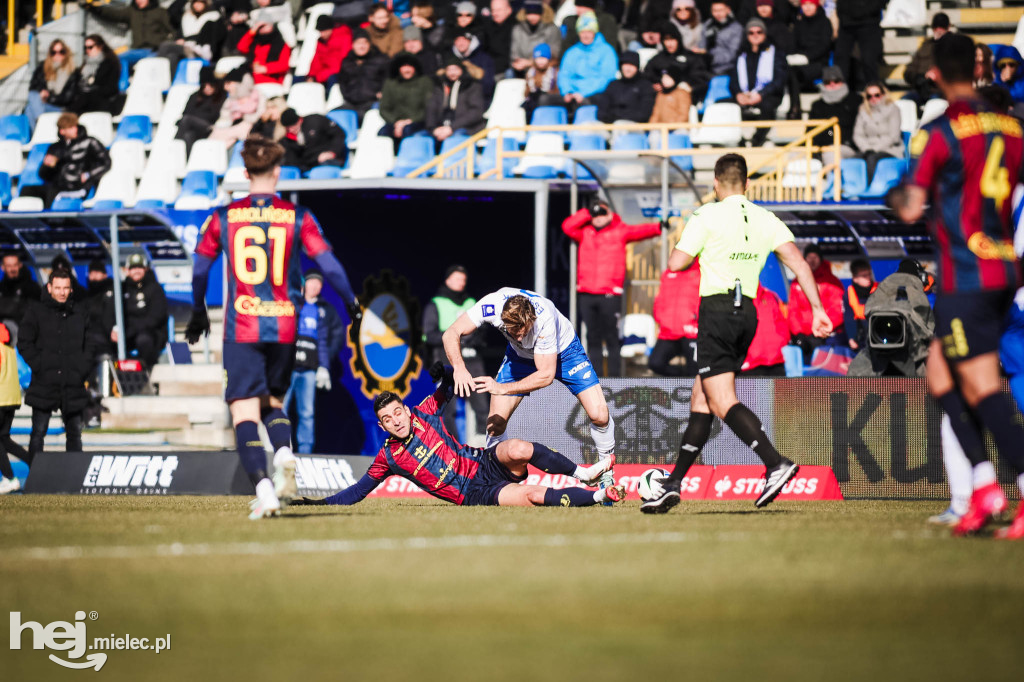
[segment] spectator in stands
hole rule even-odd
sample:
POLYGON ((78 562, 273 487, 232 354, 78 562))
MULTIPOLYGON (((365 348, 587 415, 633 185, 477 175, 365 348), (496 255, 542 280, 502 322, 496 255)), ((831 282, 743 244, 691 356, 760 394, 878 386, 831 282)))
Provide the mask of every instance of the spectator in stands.
POLYGON ((495 64, 490 56, 484 49, 478 36, 471 32, 467 31, 455 36, 452 48, 453 54, 461 60, 464 68, 469 75, 481 84, 485 98, 489 101, 493 93, 495 85, 495 64))
POLYGON ((534 48, 532 65, 526 72, 525 100, 523 104, 528 121, 532 119, 533 111, 539 106, 561 106, 563 101, 558 89, 558 69, 551 59, 551 48, 545 43, 541 43, 534 48))
POLYGON ((449 48, 453 45, 456 37, 469 32, 478 36, 482 33, 481 26, 481 22, 477 18, 477 6, 471 0, 463 0, 455 5, 455 22, 445 26, 444 39, 444 47, 449 48))
POLYGON ((791 283, 789 298, 789 327, 794 345, 800 346, 803 352, 805 364, 809 364, 814 349, 822 345, 846 345, 847 341, 844 330, 843 289, 840 280, 833 274, 831 263, 822 257, 820 247, 812 242, 804 248, 804 257, 813 272, 822 304, 833 325, 833 334, 826 339, 819 339, 812 334, 812 311, 806 295, 796 280, 791 283))
POLYGON ((516 22, 512 16, 513 12, 509 0, 490 0, 490 16, 483 19, 481 28, 483 47, 494 63, 495 75, 496 80, 513 76, 510 72, 510 64, 512 37, 512 32, 516 22))
POLYGON ((694 0, 674 0, 672 4, 672 13, 669 21, 679 30, 682 46, 688 50, 697 54, 706 53, 704 33, 704 27, 701 20, 701 16, 694 0))
POLYGON ((214 76, 213 67, 206 66, 200 70, 199 89, 191 95, 185 105, 181 118, 178 122, 175 138, 185 141, 187 154, 191 153, 192 146, 198 139, 206 139, 220 116, 221 109, 226 98, 223 83, 214 76))
POLYGON ((444 44, 445 32, 443 26, 439 25, 435 17, 435 11, 431 0, 414 0, 411 10, 411 24, 420 29, 425 45, 434 51, 439 51, 444 44))
POLYGON ((119 91, 121 64, 117 56, 100 35, 92 34, 85 38, 84 43, 85 57, 75 79, 75 86, 68 109, 76 113, 83 113, 87 111, 105 111, 113 114, 120 111, 124 100, 119 91))
POLYGON ((106 5, 98 5, 91 0, 85 6, 87 10, 108 21, 127 25, 132 36, 131 49, 121 54, 120 59, 129 65, 133 65, 138 61, 146 57, 152 56, 162 43, 175 38, 175 32, 167 11, 154 0, 133 0, 130 4, 122 6, 106 5))
POLYGON ((835 51, 835 65, 840 68, 847 82, 864 83, 878 80, 878 69, 882 62, 883 53, 881 21, 882 12, 888 0, 836 0, 839 28, 835 51), (851 63, 854 44, 858 47, 860 55, 860 74, 855 77, 851 63))
POLYGON ((77 277, 69 259, 65 253, 59 253, 53 256, 49 264, 49 271, 60 270, 65 270, 69 272, 71 280, 72 295, 76 301, 80 302, 88 299, 88 289, 78 281, 77 277))
POLYGON ((390 11, 385 3, 381 2, 373 6, 368 15, 369 22, 366 28, 371 42, 381 53, 390 58, 402 50, 403 44, 401 21, 390 11))
POLYGON ((728 3, 724 0, 714 0, 711 5, 711 18, 704 23, 705 48, 709 56, 709 66, 713 76, 727 73, 734 68, 742 46, 744 29, 736 20, 728 3))
POLYGON ((598 0, 575 0, 575 15, 569 15, 563 20, 561 28, 563 36, 562 47, 563 55, 573 46, 581 41, 579 23, 580 19, 589 14, 594 15, 596 22, 596 26, 589 30, 600 33, 607 44, 616 55, 620 49, 619 42, 619 25, 615 18, 609 13, 598 8, 598 0))
POLYGON ((1022 65, 1024 61, 1016 47, 1006 45, 998 45, 994 51, 995 77, 994 84, 1002 86, 1008 90, 1014 102, 1024 102, 1024 69, 1022 65))
POLYGON ((304 173, 317 166, 331 166, 344 167, 347 158, 348 150, 345 131, 330 119, 320 114, 309 114, 300 118, 294 109, 288 108, 280 115, 280 122, 286 132, 280 143, 286 149, 282 165, 297 167, 304 173))
POLYGON ((605 123, 613 123, 617 121, 646 122, 650 119, 655 103, 655 90, 650 81, 639 73, 639 57, 636 52, 628 51, 622 55, 620 62, 621 77, 611 82, 605 90, 592 98, 598 107, 598 119, 605 123))
POLYGON ((654 108, 649 123, 688 123, 693 91, 689 84, 683 79, 685 74, 682 65, 676 64, 672 64, 661 74, 660 88, 656 96, 654 108))
POLYGON ((288 72, 291 50, 274 23, 261 22, 253 25, 238 44, 238 49, 246 55, 250 63, 255 84, 268 83, 282 84, 288 72))
POLYGON ((626 225, 604 200, 598 200, 565 219, 562 224, 563 232, 579 245, 576 291, 581 316, 587 330, 587 352, 599 376, 620 376, 620 348, 618 332, 618 322, 622 309, 622 297, 626 266, 626 244, 661 235, 661 224, 626 225), (608 355, 608 372, 604 372, 602 345, 606 348, 608 355))
POLYGON ((445 56, 445 70, 431 96, 426 109, 426 127, 439 144, 456 132, 460 132, 471 135, 484 128, 484 113, 488 105, 479 82, 466 73, 462 61, 452 53, 445 56))
POLYGON ((852 138, 855 146, 866 163, 869 182, 873 177, 878 161, 884 158, 903 158, 905 150, 901 128, 901 116, 898 106, 888 98, 885 85, 881 81, 870 83, 864 91, 864 101, 861 105, 857 114, 852 138))
POLYGON ((845 325, 848 332, 850 349, 857 350, 866 345, 866 333, 867 335, 865 307, 869 296, 877 287, 869 261, 862 259, 856 259, 850 263, 851 283, 846 289, 845 325))
POLYGON ((6 326, 0 323, 0 495, 9 494, 21 490, 21 481, 14 474, 8 454, 12 454, 25 461, 27 452, 12 440, 10 433, 16 411, 21 406, 21 386, 19 381, 18 360, 10 333, 6 326))
POLYGON ((251 5, 248 0, 230 0, 229 4, 225 6, 225 37, 222 48, 222 56, 235 56, 243 54, 238 48, 238 44, 248 32, 250 28, 249 24, 251 5))
POLYGON ((21 194, 39 196, 48 208, 58 196, 84 199, 111 167, 110 156, 103 144, 94 138, 89 137, 85 128, 79 125, 77 114, 66 112, 58 118, 58 141, 50 144, 38 172, 44 185, 21 188, 21 194))
POLYGON ((30 303, 40 300, 42 290, 35 281, 31 272, 25 267, 19 254, 14 252, 5 252, 0 261, 4 275, 0 283, 0 322, 6 325, 16 344, 20 324, 27 308, 30 303))
POLYGON ((352 50, 343 61, 338 76, 338 81, 345 103, 342 108, 356 111, 361 122, 364 115, 379 99, 387 71, 388 59, 373 46, 366 31, 358 27, 353 33, 352 50))
POLYGON ((403 29, 404 52, 414 57, 419 63, 422 74, 435 74, 442 68, 441 57, 437 51, 423 42, 423 32, 416 26, 411 24, 403 29))
MULTIPOLYGON (((787 55, 794 53, 794 39, 793 34, 788 23, 777 15, 776 8, 774 0, 756 0, 755 8, 751 16, 745 17, 741 15, 740 20, 744 22, 755 16, 759 17, 765 22, 768 38, 787 55)), ((829 35, 831 45, 831 28, 829 35)), ((783 3, 788 7, 788 2, 783 3)))
POLYGON ((220 12, 211 6, 209 0, 191 0, 187 10, 181 15, 180 30, 181 37, 171 41, 165 41, 158 50, 158 55, 169 59, 172 73, 176 72, 178 62, 183 58, 199 58, 211 63, 219 56, 226 32, 220 12))
POLYGON ((266 101, 263 111, 259 118, 250 129, 249 136, 258 135, 279 142, 285 135, 286 131, 280 120, 282 114, 288 107, 284 96, 275 96, 266 101))
POLYGON ((511 37, 510 62, 511 67, 517 74, 522 75, 532 66, 534 48, 543 43, 548 45, 550 53, 549 58, 557 62, 560 55, 561 45, 561 34, 557 26, 552 23, 542 21, 544 4, 538 0, 531 0, 526 2, 523 9, 524 18, 516 24, 512 31, 511 37))
POLYGON ((320 297, 323 286, 323 274, 318 270, 310 270, 304 275, 303 298, 297 321, 294 368, 291 377, 291 384, 284 398, 284 410, 289 412, 290 404, 294 401, 298 418, 296 428, 297 453, 312 454, 315 441, 315 410, 316 390, 332 391, 331 368, 332 359, 337 357, 345 338, 345 328, 334 306, 320 297))
MULTIPOLYGON (((281 0, 255 0, 256 7, 250 13, 249 19, 250 29, 254 29, 260 24, 269 24, 275 27, 285 43, 291 48, 296 44, 296 34, 292 18, 291 8, 281 0)), ((244 53, 246 50, 239 47, 240 51, 244 53)))
POLYGON ((759 283, 754 303, 757 315, 757 327, 741 369, 743 376, 773 376, 782 377, 786 375, 783 348, 790 343, 790 335, 785 314, 782 308, 782 302, 776 294, 759 283))
POLYGON ((604 35, 598 32, 598 18, 592 13, 588 12, 576 18, 576 31, 580 40, 565 51, 558 73, 558 89, 571 114, 578 106, 591 103, 589 98, 604 91, 615 78, 618 67, 618 61, 615 49, 606 42, 604 35))
POLYGON ((659 375, 676 377, 697 375, 696 352, 696 340, 698 328, 698 320, 700 269, 698 259, 690 268, 680 271, 665 270, 662 275, 659 289, 653 304, 653 316, 659 327, 657 339, 648 359, 648 367, 659 375), (673 364, 672 360, 677 357, 684 359, 682 364, 673 364))
POLYGON ((109 338, 113 325, 113 321, 109 316, 108 312, 113 306, 113 279, 108 274, 106 261, 99 259, 94 259, 89 262, 87 277, 88 277, 87 292, 84 297, 87 302, 88 313, 97 325, 98 335, 104 338, 109 338), (112 326, 108 328, 104 326, 108 321, 112 326))
MULTIPOLYGON (((853 131, 862 99, 852 92, 844 80, 842 71, 836 66, 825 67, 822 73, 821 98, 812 103, 809 117, 813 120, 825 120, 835 116, 838 120, 842 144, 840 148, 841 158, 850 158, 857 155, 850 143, 853 139, 853 131)), ((813 145, 830 148, 822 153, 822 161, 826 165, 839 162, 834 156, 832 149, 834 142, 834 129, 830 127, 814 137, 813 145)))
POLYGON ((793 52, 790 58, 789 81, 790 109, 786 117, 795 121, 802 117, 800 98, 800 93, 806 89, 812 87, 817 80, 821 79, 823 69, 828 63, 829 55, 832 49, 832 26, 821 7, 818 0, 803 0, 793 31, 793 52))
POLYGON ((661 27, 665 21, 641 24, 637 38, 629 43, 628 49, 639 52, 641 50, 646 49, 661 50, 661 27))
POLYGON ((995 78, 993 70, 993 53, 991 49, 987 44, 981 43, 977 43, 976 48, 976 56, 974 76, 974 88, 979 89, 993 84, 995 78))
MULTIPOLYGON (((147 369, 151 369, 156 363, 167 342, 168 336, 168 308, 165 294, 143 255, 137 253, 128 258, 127 265, 127 276, 122 283, 125 346, 129 352, 136 351, 147 369)), ((118 331, 112 323, 113 308, 108 306, 108 324, 112 327, 111 342, 118 343, 118 331)))
POLYGON ((254 124, 259 121, 265 107, 265 99, 262 94, 255 86, 252 76, 245 71, 245 67, 239 67, 228 74, 223 81, 227 95, 221 107, 219 118, 210 133, 210 139, 221 140, 227 147, 231 147, 239 140, 245 139, 249 134, 254 124))
POLYGON ((43 113, 62 111, 70 102, 75 91, 78 73, 75 69, 73 55, 65 42, 57 38, 51 42, 46 58, 36 68, 31 78, 24 115, 28 118, 30 129, 34 130, 37 119, 43 113))
POLYGON ((941 95, 934 81, 928 77, 929 71, 934 68, 935 64, 933 55, 936 42, 950 30, 950 21, 948 15, 943 12, 938 12, 933 17, 931 24, 932 36, 925 39, 913 55, 910 63, 905 67, 904 78, 910 89, 903 98, 917 102, 919 108, 928 100, 941 95))
POLYGON ((317 19, 316 28, 318 35, 316 49, 308 71, 308 79, 323 84, 328 90, 335 81, 343 60, 351 50, 352 36, 352 31, 346 24, 337 25, 329 15, 320 15, 317 19))
MULTIPOLYGON (((758 18, 752 18, 746 24, 747 45, 738 58, 730 75, 730 87, 736 103, 740 104, 743 120, 775 121, 777 110, 781 103, 786 83, 787 69, 785 55, 769 41, 764 22, 758 18)), ((763 146, 770 131, 769 126, 755 129, 752 139, 753 146, 763 146)))
POLYGON ((419 60, 413 55, 406 53, 399 53, 391 63, 391 77, 384 83, 380 104, 380 113, 386 124, 378 134, 393 137, 396 151, 402 139, 425 129, 425 123, 427 102, 434 89, 432 80, 424 74, 419 60))
POLYGON ((26 462, 30 466, 36 454, 41 452, 51 416, 55 410, 60 410, 66 434, 66 451, 81 452, 82 412, 90 402, 85 383, 92 372, 100 341, 92 328, 90 316, 78 306, 72 295, 71 276, 68 270, 53 270, 50 275, 45 296, 27 309, 19 334, 17 349, 32 370, 31 382, 25 396, 25 403, 32 407, 32 428, 26 462))
POLYGON ((694 53, 683 46, 678 28, 673 24, 666 22, 663 26, 661 36, 662 51, 652 57, 645 68, 645 75, 653 84, 655 90, 660 91, 662 87, 662 75, 672 67, 677 68, 677 75, 688 88, 692 99, 700 101, 704 98, 710 78, 704 57, 694 53))

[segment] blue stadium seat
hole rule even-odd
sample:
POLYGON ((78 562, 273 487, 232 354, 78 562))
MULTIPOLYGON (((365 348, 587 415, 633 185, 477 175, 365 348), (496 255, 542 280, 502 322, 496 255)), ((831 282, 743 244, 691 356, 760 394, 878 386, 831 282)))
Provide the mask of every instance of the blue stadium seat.
POLYGON ((44 143, 35 145, 30 151, 25 166, 20 174, 18 184, 19 188, 26 186, 42 185, 43 182, 39 175, 38 171, 47 152, 49 144, 44 143))
POLYGON ((708 90, 704 100, 705 106, 719 101, 728 100, 733 96, 730 90, 730 76, 726 74, 713 77, 710 81, 708 86, 708 90))
POLYGON ((134 210, 140 211, 151 210, 161 210, 165 208, 166 204, 163 200, 157 199, 142 199, 135 202, 134 210))
POLYGON ((599 124, 600 122, 597 117, 598 109, 596 105, 585 105, 577 108, 573 121, 574 125, 591 124, 599 124))
POLYGON ((103 199, 95 202, 92 207, 92 210, 97 211, 108 211, 119 210, 123 208, 123 203, 121 200, 111 199, 103 199))
MULTIPOLYGON (((494 137, 486 141, 485 146, 476 164, 476 172, 478 175, 491 170, 495 168, 497 164, 497 141, 494 137)), ((513 177, 512 170, 516 164, 517 159, 508 157, 503 158, 503 177, 513 177)), ((508 137, 503 137, 503 147, 505 151, 518 151, 518 145, 515 139, 508 137)))
POLYGON ((122 140, 138 140, 146 144, 152 143, 152 123, 148 115, 130 115, 124 117, 120 122, 115 137, 115 141, 122 140))
POLYGON ((844 198, 855 199, 861 197, 868 189, 866 162, 862 159, 854 158, 842 160, 841 164, 842 184, 842 195, 844 198))
POLYGON ((301 179, 301 171, 298 167, 292 166, 281 166, 279 180, 296 180, 301 179))
POLYGON ((554 179, 558 177, 558 171, 553 167, 545 165, 535 165, 527 168, 522 172, 522 177, 526 179, 554 179))
POLYGON ((212 200, 216 199, 218 190, 217 177, 213 171, 205 170, 195 170, 187 173, 183 179, 181 196, 199 196, 206 197, 212 200))
POLYGON ((558 106, 540 106, 535 109, 531 118, 530 125, 536 126, 545 125, 567 125, 568 121, 568 114, 566 108, 558 106))
POLYGON ((423 136, 413 136, 403 139, 400 144, 394 167, 389 174, 396 177, 404 177, 410 172, 428 162, 434 157, 434 138, 423 136))
POLYGON ((49 210, 58 211, 81 211, 83 207, 83 200, 79 198, 58 197, 53 202, 49 210))
POLYGON ((909 158, 909 146, 912 135, 911 131, 903 131, 902 136, 906 158, 909 158))
POLYGON ((8 206, 12 198, 12 183, 9 174, 5 172, 0 172, 0 206, 8 206))
POLYGON ((804 367, 803 366, 803 351, 799 346, 791 345, 787 345, 782 348, 785 370, 787 377, 799 377, 803 376, 804 367))
POLYGON ((336 179, 342 177, 342 168, 336 166, 325 165, 313 167, 307 174, 308 179, 336 179))
POLYGON ((327 117, 333 121, 345 131, 347 144, 351 147, 357 139, 359 128, 357 115, 355 111, 344 109, 335 109, 327 113, 327 117))
POLYGON ((23 145, 28 143, 31 137, 31 133, 27 116, 21 115, 7 115, 0 118, 0 140, 13 140, 18 142, 23 145))
POLYGON ((123 93, 127 91, 130 81, 131 66, 128 63, 123 56, 119 57, 121 68, 119 83, 119 90, 123 93))
POLYGON ((208 64, 206 60, 195 58, 197 59, 182 59, 178 64, 174 78, 172 83, 172 87, 178 85, 199 85, 199 75, 200 69, 208 64))
MULTIPOLYGON (((469 136, 461 133, 457 133, 450 136, 443 141, 441 147, 440 154, 444 154, 465 143, 469 136)), ((465 149, 453 155, 447 159, 445 165, 449 167, 465 160, 466 156, 466 151, 465 149)))
POLYGON ((638 151, 645 150, 649 148, 647 135, 642 133, 625 133, 613 137, 612 142, 612 150, 634 150, 638 151))
POLYGON ((239 141, 234 146, 229 157, 228 165, 228 169, 245 166, 241 153, 243 145, 243 141, 239 141))
POLYGON ((894 158, 884 158, 879 161, 875 169, 875 173, 867 190, 861 194, 861 198, 882 198, 891 188, 896 186, 907 171, 908 165, 906 160, 894 158))
MULTIPOLYGON (((688 134, 680 132, 674 132, 669 134, 668 141, 669 149, 692 149, 692 143, 688 134)), ((693 171, 693 160, 692 156, 676 155, 670 158, 679 168, 685 171, 693 171)))
MULTIPOLYGON (((572 133, 569 147, 570 151, 604 151, 606 147, 605 139, 602 135, 591 133, 581 133, 572 133)), ((594 180, 593 175, 583 166, 577 164, 577 178, 581 180, 594 180)))

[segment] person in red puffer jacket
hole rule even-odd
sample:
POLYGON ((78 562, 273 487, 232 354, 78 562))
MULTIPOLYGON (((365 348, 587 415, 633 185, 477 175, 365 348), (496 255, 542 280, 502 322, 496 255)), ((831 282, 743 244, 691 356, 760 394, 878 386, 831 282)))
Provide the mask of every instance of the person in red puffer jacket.
POLYGON ((324 85, 329 89, 333 82, 328 83, 329 79, 336 76, 340 69, 341 63, 350 50, 352 41, 352 33, 350 28, 345 24, 336 25, 330 16, 322 15, 317 19, 316 28, 319 33, 315 53, 308 71, 308 78, 324 85))
POLYGON ((754 304, 757 314, 757 324, 756 331, 741 369, 745 376, 786 376, 782 348, 790 343, 790 334, 782 303, 777 294, 759 284, 754 304))
POLYGON ((253 77, 256 84, 267 83, 283 83, 288 71, 291 50, 274 24, 260 22, 251 28, 239 41, 237 47, 238 51, 246 55, 251 65, 253 77))
POLYGON ((700 269, 698 260, 690 268, 680 271, 665 270, 661 278, 659 289, 653 305, 653 316, 659 327, 658 338, 648 360, 648 367, 654 372, 663 376, 696 376, 696 342, 698 323, 700 269), (673 365, 670 360, 681 355, 685 361, 683 365, 673 365))
POLYGON ((822 257, 820 248, 815 244, 808 244, 804 250, 804 257, 812 271, 817 285, 822 304, 833 326, 833 333, 827 338, 821 340, 812 334, 812 314, 809 301, 798 283, 794 280, 791 285, 789 297, 789 328, 794 343, 803 349, 805 363, 809 363, 814 348, 823 345, 847 344, 844 323, 843 287, 840 281, 832 272, 831 263, 822 257))
POLYGON ((577 284, 578 300, 581 317, 587 328, 587 352, 599 376, 619 376, 621 362, 619 352, 618 322, 621 311, 623 287, 626 271, 626 243, 658 236, 661 230, 660 223, 626 225, 604 200, 597 200, 588 208, 581 209, 566 219, 562 225, 564 233, 579 244, 577 284), (602 343, 608 348, 608 373, 603 373, 602 343))

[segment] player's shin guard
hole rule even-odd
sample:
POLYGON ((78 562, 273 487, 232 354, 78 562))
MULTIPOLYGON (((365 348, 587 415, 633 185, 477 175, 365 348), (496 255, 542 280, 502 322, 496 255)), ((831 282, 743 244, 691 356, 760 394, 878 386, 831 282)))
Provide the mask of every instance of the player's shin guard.
POLYGON ((615 452, 615 422, 609 413, 608 422, 604 427, 598 427, 592 421, 590 426, 591 434, 597 450, 599 458, 604 458, 615 452))
POLYGON ((550 473, 557 474, 574 475, 577 469, 577 465, 563 455, 554 451, 542 444, 538 443, 533 443, 533 454, 530 460, 530 464, 543 471, 550 473))
POLYGON ((1010 462, 1018 474, 1024 473, 1024 452, 1020 449, 1024 441, 1024 429, 1017 421, 1018 414, 1010 398, 1000 391, 982 399, 975 408, 975 412, 979 420, 992 434, 999 452, 1001 460, 1010 462))
POLYGON ((291 447, 291 423, 285 412, 281 408, 267 407, 261 410, 261 418, 267 431, 274 453, 274 464, 275 468, 295 459, 291 447))
POLYGON ((951 507, 957 514, 962 515, 966 512, 973 488, 972 481, 972 467, 961 446, 952 428, 949 416, 944 414, 941 421, 941 437, 943 458, 951 495, 951 507))
POLYGON ((972 466, 976 466, 988 460, 981 433, 981 428, 974 414, 972 414, 958 392, 954 390, 936 398, 936 400, 949 417, 951 428, 972 466))
POLYGON ((235 431, 238 453, 243 467, 254 486, 267 477, 266 466, 266 452, 259 434, 257 422, 251 421, 242 421, 235 426, 235 431))
POLYGON ((544 500, 544 506, 561 506, 568 507, 591 506, 597 503, 594 491, 581 488, 576 488, 554 489, 550 488, 546 490, 544 500))
POLYGON ((758 417, 742 403, 737 403, 727 412, 723 421, 732 431, 758 455, 769 470, 781 464, 782 458, 768 438, 758 417))
POLYGON ((682 437, 679 449, 679 453, 674 468, 667 479, 677 483, 682 481, 688 469, 692 466, 709 437, 714 417, 710 413, 691 412, 689 421, 682 437))

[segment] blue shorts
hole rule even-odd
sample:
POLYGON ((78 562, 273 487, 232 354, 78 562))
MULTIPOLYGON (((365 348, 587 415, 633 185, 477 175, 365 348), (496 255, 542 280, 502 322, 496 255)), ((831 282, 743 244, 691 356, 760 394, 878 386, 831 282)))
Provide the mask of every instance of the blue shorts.
POLYGON ((1024 312, 1014 303, 1010 308, 1006 318, 1006 327, 1000 340, 1000 358, 1006 374, 1013 377, 1024 373, 1024 312))
MULTIPOLYGON (((569 347, 560 353, 558 358, 555 378, 567 387, 574 396, 593 386, 599 385, 599 379, 579 339, 575 338, 569 347)), ((520 380, 537 371, 534 360, 521 358, 510 345, 496 377, 497 384, 505 384, 520 380)))
POLYGON ((508 485, 520 483, 526 479, 526 473, 522 476, 517 476, 499 462, 496 456, 496 446, 479 451, 479 466, 475 475, 470 481, 464 493, 463 506, 497 506, 499 492, 508 485))
POLYGON ((284 397, 290 385, 295 356, 295 344, 271 343, 242 343, 223 341, 223 362, 225 377, 225 400, 229 402, 248 398, 268 396, 284 397))

